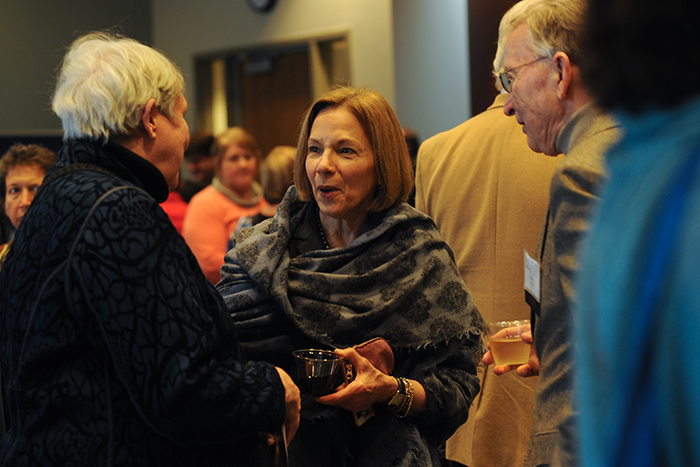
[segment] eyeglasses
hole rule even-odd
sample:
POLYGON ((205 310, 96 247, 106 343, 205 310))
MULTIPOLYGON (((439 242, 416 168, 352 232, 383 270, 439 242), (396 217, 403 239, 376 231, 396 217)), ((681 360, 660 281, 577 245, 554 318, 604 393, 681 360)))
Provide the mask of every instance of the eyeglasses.
POLYGON ((518 77, 512 75, 515 71, 528 66, 544 59, 550 58, 551 57, 544 56, 527 63, 510 69, 499 74, 499 78, 501 83, 503 87, 506 92, 511 92, 513 82, 518 77))

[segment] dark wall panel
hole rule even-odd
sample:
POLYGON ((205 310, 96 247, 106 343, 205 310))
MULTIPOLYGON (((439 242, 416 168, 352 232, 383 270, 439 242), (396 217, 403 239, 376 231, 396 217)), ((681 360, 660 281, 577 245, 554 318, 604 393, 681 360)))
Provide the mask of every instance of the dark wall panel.
POLYGON ((492 72, 498 37, 498 27, 502 16, 517 0, 469 0, 468 12, 470 55, 470 70, 472 106, 472 115, 478 114, 486 109, 493 101, 498 92, 495 87, 492 72))
POLYGON ((90 31, 114 28, 126 35, 150 44, 152 36, 151 0, 72 0, 68 2, 49 0, 1 0, 0 5, 0 71, 0 136, 12 136, 16 134, 60 132, 60 120, 50 111, 50 98, 55 80, 56 71, 66 48, 78 34, 90 31))

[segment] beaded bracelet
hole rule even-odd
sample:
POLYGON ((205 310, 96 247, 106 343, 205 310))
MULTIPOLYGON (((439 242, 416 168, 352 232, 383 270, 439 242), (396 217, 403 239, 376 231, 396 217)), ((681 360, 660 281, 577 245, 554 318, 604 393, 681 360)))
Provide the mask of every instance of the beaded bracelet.
POLYGON ((402 378, 407 388, 406 393, 406 399, 404 403, 398 411, 399 413, 396 414, 398 418, 405 418, 408 414, 412 405, 413 400, 414 396, 414 387, 412 383, 409 379, 402 378))
POLYGON ((393 377, 396 379, 397 383, 397 390, 393 397, 392 397, 388 403, 388 405, 390 408, 394 406, 394 402, 399 396, 404 395, 405 395, 406 390, 405 385, 403 381, 403 378, 397 377, 393 377))
MULTIPOLYGON (((398 377, 396 378, 399 383, 399 388, 397 391, 397 395, 405 390, 405 399, 400 407, 396 408, 390 406, 391 412, 398 418, 405 418, 408 414, 412 405, 415 390, 413 384, 409 379, 402 377, 398 377)), ((392 401, 396 398, 396 394, 392 400, 392 401)))

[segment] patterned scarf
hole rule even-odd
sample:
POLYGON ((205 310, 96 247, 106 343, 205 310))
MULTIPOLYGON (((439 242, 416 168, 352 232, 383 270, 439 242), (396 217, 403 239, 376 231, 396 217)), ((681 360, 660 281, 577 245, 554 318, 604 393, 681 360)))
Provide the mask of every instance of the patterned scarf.
POLYGON ((314 251, 290 259, 288 244, 290 237, 304 217, 304 208, 311 205, 299 199, 295 188, 291 187, 272 219, 240 232, 222 270, 222 280, 217 286, 238 323, 249 327, 257 322, 264 327, 271 309, 281 308, 305 335, 333 347, 348 347, 375 337, 384 337, 395 348, 418 348, 481 332, 483 321, 458 272, 451 249, 440 237, 432 220, 404 202, 379 215, 377 226, 366 231, 347 247, 314 251))

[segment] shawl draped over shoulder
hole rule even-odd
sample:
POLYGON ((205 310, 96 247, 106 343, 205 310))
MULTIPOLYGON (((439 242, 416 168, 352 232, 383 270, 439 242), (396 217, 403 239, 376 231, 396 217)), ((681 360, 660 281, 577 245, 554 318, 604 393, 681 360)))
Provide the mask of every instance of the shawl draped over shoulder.
MULTIPOLYGON (((398 358, 393 375, 415 378, 425 387, 428 398, 428 413, 421 421, 405 422, 436 427, 434 437, 423 432, 417 436, 427 443, 434 466, 437 446, 465 421, 471 401, 478 391, 476 368, 484 349, 481 339, 483 321, 457 269, 452 250, 440 237, 433 220, 403 202, 381 213, 369 213, 366 230, 347 247, 309 251, 292 258, 289 252, 290 239, 306 217, 306 209, 315 209, 315 203, 299 200, 295 187, 291 186, 273 218, 239 232, 221 270, 222 279, 217 285, 237 326, 242 345, 252 359, 265 358, 295 375, 285 356, 276 357, 275 352, 289 354, 295 344, 284 335, 297 334, 303 340, 331 348, 350 347, 376 337, 385 338, 398 358)), ((405 461, 371 465, 415 465, 405 461)), ((404 422, 388 415, 386 423, 395 424, 404 422)), ((385 443, 394 444, 397 432, 392 427, 393 435, 385 443)), ((305 413, 308 406, 305 401, 302 410, 302 432, 305 413)))
POLYGON ((289 259, 288 246, 291 235, 303 218, 302 207, 307 203, 298 199, 292 186, 272 220, 240 231, 222 269, 222 280, 217 286, 239 326, 245 328, 269 312, 270 307, 280 307, 300 330, 310 337, 332 347, 349 347, 374 337, 385 337, 394 348, 416 348, 445 341, 471 333, 480 334, 484 324, 457 270, 451 249, 440 237, 431 219, 403 203, 388 210, 378 226, 367 231, 347 247, 314 251, 289 259))

